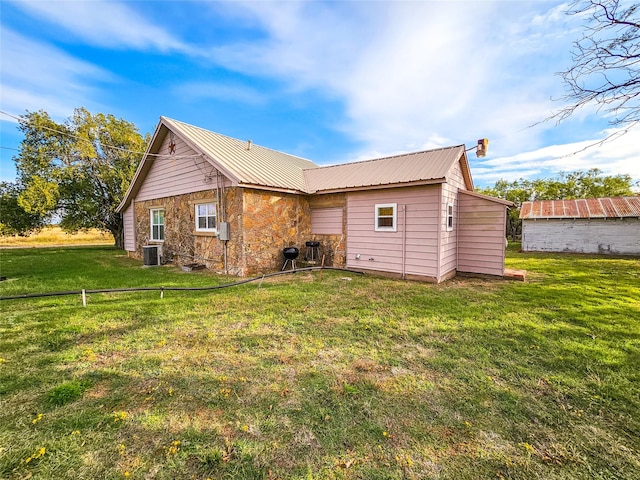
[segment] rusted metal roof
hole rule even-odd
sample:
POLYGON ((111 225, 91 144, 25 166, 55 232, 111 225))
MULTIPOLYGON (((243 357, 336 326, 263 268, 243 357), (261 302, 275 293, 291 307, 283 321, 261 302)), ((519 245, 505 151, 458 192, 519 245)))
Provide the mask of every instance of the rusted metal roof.
POLYGON ((439 183, 445 181, 452 167, 464 154, 464 145, 456 146, 351 163, 307 169, 304 173, 307 184, 307 192, 314 193, 386 186, 400 184, 439 183))
POLYGON ((521 219, 577 218, 609 218, 640 217, 640 197, 612 197, 608 198, 598 198, 567 200, 544 200, 528 202, 523 202, 520 214, 521 219))

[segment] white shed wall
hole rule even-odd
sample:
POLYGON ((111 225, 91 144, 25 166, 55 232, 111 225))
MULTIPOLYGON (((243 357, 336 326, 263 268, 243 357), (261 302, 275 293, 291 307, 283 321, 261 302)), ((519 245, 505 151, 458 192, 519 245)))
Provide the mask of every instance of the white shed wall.
POLYGON ((523 251, 571 252, 578 253, 632 255, 640 255, 640 218, 623 218, 619 219, 553 219, 523 220, 522 247, 523 251))

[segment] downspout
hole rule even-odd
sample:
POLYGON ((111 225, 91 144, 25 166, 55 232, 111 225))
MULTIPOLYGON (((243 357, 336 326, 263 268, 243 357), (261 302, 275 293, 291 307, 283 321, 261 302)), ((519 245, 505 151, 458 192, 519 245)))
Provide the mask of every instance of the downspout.
MULTIPOLYGON (((505 273, 505 266, 507 242, 506 229, 509 212, 509 207, 505 207, 504 210, 503 232, 505 232, 504 243, 503 241, 502 258, 502 265, 501 267, 503 277, 505 273)), ((522 234, 521 235, 521 242, 523 241, 522 234)), ((524 228, 524 221, 523 226, 524 228)))
MULTIPOLYGON (((224 199, 224 179, 222 185, 222 191, 220 185, 220 173, 216 168, 216 175, 217 197, 218 205, 220 208, 220 215, 221 219, 218 221, 226 222, 226 211, 224 199)), ((223 265, 225 274, 228 274, 227 242, 225 239, 223 242, 223 265)))
POLYGON ((442 220, 443 218, 442 213, 443 209, 442 209, 444 197, 443 184, 439 184, 439 200, 437 232, 437 254, 436 259, 437 263, 436 274, 436 283, 440 283, 441 273, 441 256, 442 234, 442 220))
POLYGON ((459 259, 460 227, 461 224, 460 219, 460 189, 458 189, 456 200, 456 211, 454 221, 454 225, 456 237, 456 275, 458 271, 459 259))
POLYGON ((407 229, 406 216, 406 204, 402 204, 402 214, 403 212, 402 219, 403 224, 402 227, 402 279, 405 280, 406 278, 406 233, 407 229))

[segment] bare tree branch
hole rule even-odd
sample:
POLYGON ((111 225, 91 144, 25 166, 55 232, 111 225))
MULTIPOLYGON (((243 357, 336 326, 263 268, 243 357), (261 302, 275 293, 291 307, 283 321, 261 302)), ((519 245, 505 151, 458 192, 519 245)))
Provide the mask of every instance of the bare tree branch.
POLYGON ((640 4, 631 3, 627 6, 619 0, 575 0, 567 14, 586 17, 585 34, 574 43, 572 55, 573 65, 559 74, 563 79, 567 93, 558 100, 569 103, 549 118, 560 122, 568 118, 581 108, 592 105, 603 111, 611 118, 609 122, 612 126, 625 127, 635 124, 640 120, 640 4))

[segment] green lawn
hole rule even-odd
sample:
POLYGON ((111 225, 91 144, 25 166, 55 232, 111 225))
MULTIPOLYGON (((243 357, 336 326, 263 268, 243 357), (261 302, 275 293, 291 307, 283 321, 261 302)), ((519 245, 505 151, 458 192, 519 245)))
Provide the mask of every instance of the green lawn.
MULTIPOLYGON (((274 277, 232 288, 210 291, 117 293, 89 295, 86 309, 78 296, 0 301, 0 478, 65 479, 213 479, 230 478, 271 479, 629 479, 640 478, 640 259, 519 253, 511 246, 507 267, 528 270, 527 283, 459 278, 438 286, 329 271, 274 277)), ((146 286, 201 286, 225 283, 234 280, 206 272, 185 273, 172 267, 145 268, 109 246, 0 250, 0 296, 67 290, 146 286)))

